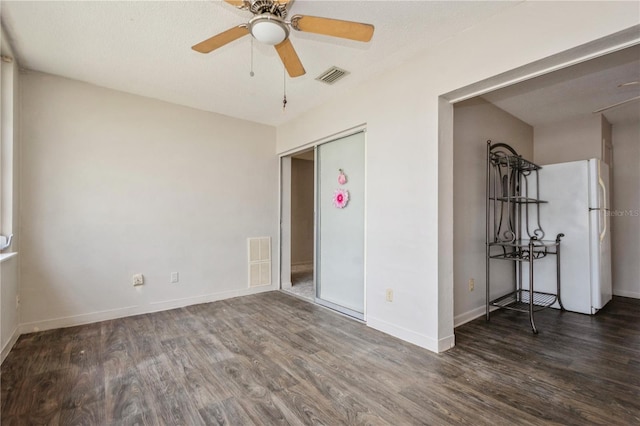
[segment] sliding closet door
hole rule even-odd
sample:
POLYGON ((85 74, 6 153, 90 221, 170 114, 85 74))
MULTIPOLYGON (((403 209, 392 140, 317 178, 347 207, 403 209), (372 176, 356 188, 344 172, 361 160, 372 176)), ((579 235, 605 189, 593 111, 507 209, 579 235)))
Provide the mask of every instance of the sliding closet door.
POLYGON ((317 204, 318 224, 317 233, 316 302, 361 319, 364 318, 364 246, 365 178, 365 148, 364 133, 360 132, 319 146, 317 153, 317 171, 318 195, 317 204))

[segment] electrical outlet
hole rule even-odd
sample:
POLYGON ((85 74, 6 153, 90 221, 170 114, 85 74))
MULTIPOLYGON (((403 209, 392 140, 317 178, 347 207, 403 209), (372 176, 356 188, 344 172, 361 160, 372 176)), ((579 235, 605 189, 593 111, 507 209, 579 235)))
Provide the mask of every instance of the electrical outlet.
POLYGON ((18 309, 20 305, 20 296, 18 295, 16 295, 16 309, 18 309))
POLYGON ((393 301, 393 290, 391 289, 386 289, 386 301, 391 302, 393 301))
POLYGON ((170 277, 170 283, 178 283, 179 281, 179 273, 177 272, 171 272, 170 277))
POLYGON ((134 274, 132 278, 132 280, 133 286, 137 286, 145 284, 144 283, 144 279, 143 274, 134 274))
POLYGON ((472 291, 474 291, 475 286, 475 282, 474 278, 470 278, 468 282, 469 289, 470 293, 472 291))

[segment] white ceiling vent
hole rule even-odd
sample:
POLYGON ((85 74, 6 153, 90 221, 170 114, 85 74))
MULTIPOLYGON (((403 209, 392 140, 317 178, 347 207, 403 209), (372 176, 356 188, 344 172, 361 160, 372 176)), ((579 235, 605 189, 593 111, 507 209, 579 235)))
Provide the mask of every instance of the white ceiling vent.
POLYGON ((334 66, 329 69, 316 78, 316 80, 329 84, 333 84, 345 76, 349 74, 349 72, 340 68, 334 66))

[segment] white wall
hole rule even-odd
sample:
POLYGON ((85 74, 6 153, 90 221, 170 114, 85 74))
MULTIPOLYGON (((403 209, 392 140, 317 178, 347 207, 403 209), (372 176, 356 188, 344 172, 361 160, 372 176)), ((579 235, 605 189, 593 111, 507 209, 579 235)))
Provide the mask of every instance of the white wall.
POLYGON ((612 129, 614 166, 613 171, 614 180, 611 223, 613 247, 613 294, 621 296, 640 298, 640 225, 640 121, 615 124, 612 129))
POLYGON ((291 261, 292 265, 309 265, 313 263, 314 245, 314 161, 292 158, 291 163, 291 261))
MULTIPOLYGON (((485 271, 486 267, 485 235, 486 231, 486 159, 487 141, 508 143, 524 158, 529 159, 533 158, 533 127, 480 98, 473 99, 459 103, 454 106, 454 190, 454 321, 457 326, 485 313, 486 285, 485 271), (468 282, 472 277, 475 281, 475 289, 470 292, 468 282)), ((491 266, 492 295, 496 297, 509 291, 513 285, 513 265, 509 262, 493 262, 491 266)))
MULTIPOLYGON (((22 157, 22 240, 21 265, 22 319, 24 331, 61 326, 203 302, 249 293, 247 273, 247 237, 267 236, 277 241, 277 199, 278 165, 275 153, 275 128, 165 103, 50 75, 30 72, 23 76, 22 157), (145 286, 134 288, 131 282, 133 273, 144 273, 145 286), (169 280, 172 271, 179 272, 180 283, 170 285, 169 280)), ((253 291, 277 288, 276 284, 253 291)))
MULTIPOLYGON (((0 91, 2 96, 1 111, 1 162, 0 166, 1 178, 1 213, 0 234, 7 236, 14 234, 11 246, 4 250, 3 253, 17 252, 20 244, 19 221, 18 209, 19 205, 20 188, 18 175, 20 147, 19 141, 20 99, 20 83, 18 62, 14 59, 11 63, 1 62, 0 91)), ((15 300, 19 294, 19 258, 15 256, 0 263, 0 363, 6 356, 19 336, 18 329, 20 313, 15 300)), ((2 29, 1 41, 2 47, 2 55, 14 56, 2 29)))
POLYGON ((602 159, 603 118, 599 115, 589 115, 548 125, 539 125, 534 127, 534 162, 540 165, 544 165, 597 158, 602 159))
POLYGON ((278 128, 276 149, 281 153, 365 123, 367 130, 367 277, 366 304, 368 325, 435 351, 445 350, 453 345, 453 190, 451 121, 447 118, 453 111, 438 98, 447 93, 633 26, 639 23, 638 5, 634 3, 586 2, 523 2, 452 38, 434 48, 386 73, 278 128), (394 302, 385 302, 385 288, 394 288, 394 302), (439 112, 445 126, 439 125, 439 112))

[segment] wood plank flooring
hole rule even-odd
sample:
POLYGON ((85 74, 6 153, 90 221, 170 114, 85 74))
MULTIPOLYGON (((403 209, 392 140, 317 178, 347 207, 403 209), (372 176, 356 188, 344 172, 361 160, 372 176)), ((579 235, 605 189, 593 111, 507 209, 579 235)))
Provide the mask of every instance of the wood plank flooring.
POLYGON ((595 317, 549 310, 536 314, 540 335, 531 334, 526 316, 515 312, 496 312, 489 324, 481 318, 456 329, 457 346, 444 354, 435 354, 376 331, 361 324, 281 292, 272 292, 162 312, 21 336, 1 367, 1 421, 3 425, 55 424, 66 425, 270 425, 278 424, 373 425, 453 424, 489 425, 590 424, 625 425, 640 424, 640 300, 616 298, 595 317))

